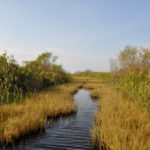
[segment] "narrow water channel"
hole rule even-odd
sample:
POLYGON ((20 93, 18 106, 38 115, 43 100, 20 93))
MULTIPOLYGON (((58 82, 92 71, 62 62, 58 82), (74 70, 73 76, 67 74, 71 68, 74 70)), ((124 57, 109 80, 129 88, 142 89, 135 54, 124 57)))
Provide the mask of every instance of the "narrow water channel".
POLYGON ((61 117, 58 119, 54 121, 49 125, 47 127, 46 131, 33 136, 29 136, 25 138, 21 139, 21 141, 10 148, 7 149, 12 150, 91 150, 96 149, 92 147, 92 146, 90 134, 90 131, 92 127, 94 118, 95 111, 97 110, 97 102, 91 99, 89 91, 82 89, 76 93, 74 98, 78 105, 78 109, 77 113, 66 117, 61 117))

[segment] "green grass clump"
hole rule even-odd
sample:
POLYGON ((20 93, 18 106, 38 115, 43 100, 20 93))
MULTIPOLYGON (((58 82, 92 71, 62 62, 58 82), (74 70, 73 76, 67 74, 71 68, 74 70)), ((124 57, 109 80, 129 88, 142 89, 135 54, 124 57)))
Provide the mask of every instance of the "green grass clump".
POLYGON ((148 105, 150 100, 150 85, 149 85, 150 83, 149 74, 147 74, 141 71, 133 71, 129 72, 123 75, 120 75, 119 79, 115 83, 116 87, 118 87, 123 93, 127 97, 132 100, 136 103, 142 104, 144 105, 148 105))

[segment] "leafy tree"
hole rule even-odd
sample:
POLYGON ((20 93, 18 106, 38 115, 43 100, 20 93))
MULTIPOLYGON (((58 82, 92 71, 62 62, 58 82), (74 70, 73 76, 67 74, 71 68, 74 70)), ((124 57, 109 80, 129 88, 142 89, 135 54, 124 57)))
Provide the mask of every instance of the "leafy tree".
POLYGON ((132 69, 136 67, 137 67, 139 61, 138 52, 136 48, 135 47, 127 46, 125 48, 119 55, 120 68, 124 70, 125 71, 126 71, 132 68, 132 69))
POLYGON ((37 59, 33 61, 27 62, 27 66, 29 67, 34 71, 38 73, 43 72, 41 71, 46 71, 48 72, 52 70, 52 66, 55 62, 57 58, 57 56, 52 56, 54 55, 50 52, 45 52, 41 54, 37 57, 37 59))
POLYGON ((0 100, 4 100, 8 102, 8 101, 11 97, 12 100, 12 94, 14 98, 19 98, 26 93, 35 91, 36 90, 41 90, 42 88, 46 88, 52 85, 58 84, 61 83, 68 82, 69 76, 63 69, 61 65, 56 65, 55 62, 57 58, 57 56, 52 56, 54 55, 50 52, 45 52, 39 55, 35 60, 31 61, 24 61, 25 66, 22 66, 18 65, 16 60, 14 59, 13 55, 9 56, 8 57, 6 52, 4 52, 0 57, 0 100))

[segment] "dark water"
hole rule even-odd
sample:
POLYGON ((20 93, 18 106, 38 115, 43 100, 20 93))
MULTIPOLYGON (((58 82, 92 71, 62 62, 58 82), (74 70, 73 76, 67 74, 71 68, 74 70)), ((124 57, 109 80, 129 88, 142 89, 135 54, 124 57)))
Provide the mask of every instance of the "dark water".
POLYGON ((61 117, 58 119, 54 121, 49 125, 47 125, 47 127, 46 131, 33 136, 29 136, 20 140, 20 142, 14 145, 10 148, 6 148, 9 150, 89 150, 96 149, 92 147, 92 146, 90 134, 90 130, 91 130, 93 124, 94 114, 97 109, 97 102, 91 99, 90 94, 90 92, 82 89, 78 91, 78 92, 75 96, 75 100, 78 104, 78 109, 77 113, 66 117, 61 117))

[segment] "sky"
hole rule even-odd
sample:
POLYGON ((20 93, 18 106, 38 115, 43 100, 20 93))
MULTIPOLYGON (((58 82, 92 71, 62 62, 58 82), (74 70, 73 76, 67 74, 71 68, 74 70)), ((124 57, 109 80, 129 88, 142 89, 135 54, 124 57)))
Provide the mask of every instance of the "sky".
POLYGON ((57 63, 62 65, 65 70, 71 72, 82 71, 88 69, 95 71, 100 71, 102 72, 109 71, 109 59, 117 56, 120 51, 127 45, 142 47, 150 47, 150 0, 78 0, 0 0, 0 53, 1 55, 5 49, 9 55, 12 53, 20 65, 23 60, 31 60, 36 59, 37 56, 43 52, 49 51, 58 56, 57 63))

